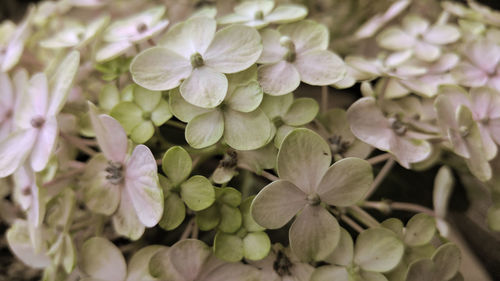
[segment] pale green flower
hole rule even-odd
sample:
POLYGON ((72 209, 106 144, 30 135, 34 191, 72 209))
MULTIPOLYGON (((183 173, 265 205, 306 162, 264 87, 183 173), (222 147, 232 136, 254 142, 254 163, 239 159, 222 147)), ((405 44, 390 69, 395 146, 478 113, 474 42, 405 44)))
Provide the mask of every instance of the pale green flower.
POLYGON ((28 14, 24 20, 17 26, 10 21, 4 21, 0 26, 0 66, 2 72, 6 72, 13 68, 19 61, 24 50, 25 41, 27 40, 30 34, 31 30, 31 22, 34 14, 34 10, 30 9, 28 14))
POLYGON ((234 13, 222 17, 218 19, 218 24, 244 24, 251 27, 260 28, 264 27, 270 24, 281 24, 288 23, 300 20, 306 17, 307 13, 307 8, 301 5, 291 4, 285 4, 275 7, 275 4, 273 0, 258 0, 256 1, 245 1, 237 5, 234 9, 234 13))
POLYGON ((333 84, 343 79, 346 74, 346 68, 344 63, 340 57, 327 49, 329 42, 329 33, 327 28, 320 24, 310 20, 304 20, 296 23, 281 25, 277 30, 271 29, 266 29, 261 32, 264 48, 260 57, 257 62, 261 65, 258 70, 259 81, 265 93, 272 95, 282 95, 287 94, 295 90, 299 85, 301 81, 311 85, 328 85, 333 84))
POLYGON ((90 21, 87 26, 83 24, 76 21, 70 21, 68 20, 64 23, 65 25, 64 29, 60 30, 50 37, 39 42, 41 47, 49 49, 59 49, 73 47, 77 48, 81 48, 85 46, 91 42, 102 29, 108 24, 110 20, 109 16, 102 16, 90 21))

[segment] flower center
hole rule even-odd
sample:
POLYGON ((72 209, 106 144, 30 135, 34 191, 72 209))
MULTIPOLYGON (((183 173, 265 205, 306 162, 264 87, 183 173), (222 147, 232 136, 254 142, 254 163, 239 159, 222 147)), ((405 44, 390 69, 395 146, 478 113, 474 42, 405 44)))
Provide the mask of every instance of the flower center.
POLYGON ((224 168, 228 168, 231 169, 236 167, 238 159, 238 155, 237 155, 236 151, 232 150, 228 150, 221 161, 220 162, 220 166, 224 168))
POLYGON ((466 126, 460 126, 459 128, 459 132, 462 138, 464 138, 468 136, 470 132, 468 127, 466 126))
POLYGON ((280 250, 277 253, 276 259, 273 264, 273 268, 278 275, 281 276, 290 276, 292 275, 290 271, 290 270, 293 265, 286 255, 280 250))
POLYGON ((346 152, 349 147, 350 143, 351 142, 345 141, 344 141, 340 135, 334 135, 330 137, 329 136, 328 140, 330 144, 330 149, 331 147, 332 154, 339 154, 341 155, 346 152))
POLYGON ((398 119, 394 117, 390 117, 392 118, 389 118, 390 125, 393 130, 397 135, 401 136, 405 135, 405 134, 407 130, 407 126, 402 122, 398 119))
POLYGON ((202 57, 199 53, 194 53, 196 54, 191 55, 190 59, 192 67, 195 68, 200 67, 204 65, 204 61, 202 57))
POLYGON ((309 205, 316 206, 320 204, 321 202, 321 200, 318 194, 314 193, 315 194, 310 194, 307 196, 307 200, 309 205))
POLYGON ((142 114, 142 118, 147 121, 150 120, 151 116, 151 112, 145 111, 147 112, 143 112, 142 114))
POLYGON ((147 25, 145 23, 141 23, 137 25, 136 28, 137 32, 142 33, 146 31, 147 29, 147 25))
POLYGON ((107 166, 105 170, 107 173, 106 178, 110 183, 115 185, 120 184, 123 180, 123 165, 120 163, 109 161, 107 166))
POLYGON ((44 117, 40 116, 36 116, 32 118, 30 122, 33 128, 37 128, 38 129, 42 127, 44 125, 45 121, 44 117))
POLYGON ((287 51, 284 56, 283 58, 287 61, 290 62, 294 62, 296 58, 296 52, 295 45, 292 41, 290 37, 286 36, 282 36, 280 39, 280 45, 287 49, 287 51))
POLYGON ((258 11, 256 11, 254 15, 254 19, 257 20, 263 20, 264 16, 264 13, 260 10, 258 11))

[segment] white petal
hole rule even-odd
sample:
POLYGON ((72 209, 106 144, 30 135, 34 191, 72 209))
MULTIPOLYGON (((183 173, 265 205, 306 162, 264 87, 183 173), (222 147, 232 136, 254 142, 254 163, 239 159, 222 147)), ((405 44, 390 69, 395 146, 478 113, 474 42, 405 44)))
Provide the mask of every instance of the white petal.
POLYGON ((440 56, 441 52, 440 48, 434 45, 428 43, 422 42, 417 42, 415 46, 415 53, 416 57, 424 61, 433 61, 435 60, 440 56))
POLYGON ((50 78, 50 102, 47 113, 49 115, 54 115, 58 114, 64 105, 68 96, 69 92, 79 66, 80 59, 80 55, 78 51, 72 51, 61 61, 59 66, 56 71, 50 78))
POLYGON ((198 53, 205 57, 204 55, 208 47, 214 38, 216 27, 216 20, 206 17, 194 17, 173 26, 158 42, 159 45, 165 47, 189 60, 192 54, 198 53))
POLYGON ((274 63, 282 60, 287 51, 287 49, 283 47, 280 43, 280 39, 281 35, 278 31, 269 28, 264 30, 260 33, 262 38, 263 50, 260 57, 257 62, 265 64, 270 63, 274 63))
POLYGON ((288 94, 294 90, 299 86, 300 82, 300 76, 295 66, 285 61, 279 61, 279 62, 272 64, 263 65, 258 68, 258 78, 264 92, 268 94, 276 96, 288 94))
POLYGON ((256 13, 261 12, 265 15, 269 14, 274 7, 274 1, 264 0, 261 0, 257 1, 245 1, 242 3, 236 6, 234 9, 237 14, 243 15, 249 18, 254 18, 256 13))
POLYGON ((295 45, 296 51, 298 53, 315 50, 324 50, 328 47, 329 41, 329 32, 327 28, 323 25, 318 23, 311 20, 305 20, 300 22, 283 25, 278 28, 278 31, 283 35, 289 36, 292 40, 295 45))
POLYGON ((192 67, 189 60, 163 47, 155 47, 146 50, 137 55, 132 62, 130 66, 130 70, 134 82, 145 88, 152 90, 168 90, 176 87, 180 85, 183 79, 185 79, 192 73, 192 67))
POLYGON ((264 18, 269 22, 281 24, 301 20, 307 16, 307 8, 301 5, 289 4, 283 4, 285 5, 280 5, 264 18))
POLYGON ((469 44, 465 50, 465 55, 469 58, 471 62, 484 71, 488 73, 493 73, 497 66, 500 61, 500 46, 492 42, 485 40, 480 40, 469 44))
POLYGON ((255 63, 261 54, 262 50, 261 38, 259 34, 254 28, 238 25, 234 25, 225 28, 217 32, 212 42, 203 57, 206 65, 211 67, 223 73, 234 73, 246 69, 255 63))
POLYGON ((143 145, 138 145, 134 150, 127 164, 126 170, 125 185, 126 190, 129 194, 133 205, 139 219, 146 227, 152 227, 158 223, 163 213, 163 194, 158 181, 156 160, 147 146, 143 145))
POLYGON ((112 218, 112 223, 114 228, 117 233, 126 237, 132 240, 136 240, 140 238, 144 232, 145 228, 137 216, 136 211, 132 202, 129 194, 126 190, 122 190, 121 194, 120 203, 117 211, 112 218))
POLYGON ((332 84, 343 79, 346 74, 347 70, 345 65, 341 58, 332 52, 324 50, 316 50, 303 53, 297 55, 297 58, 294 64, 300 75, 301 81, 311 85, 327 85, 332 84))
POLYGON ((92 277, 101 280, 110 280, 121 281, 125 280, 126 274, 126 265, 125 260, 120 250, 107 239, 100 237, 92 237, 83 244, 81 251, 81 270, 92 277))
POLYGON ((390 27, 377 36, 377 41, 380 46, 386 49, 393 50, 405 50, 411 48, 415 43, 415 38, 408 34, 404 31, 398 28, 394 27, 390 27))
POLYGON ((436 25, 430 28, 424 35, 424 40, 432 44, 440 44, 438 45, 448 44, 457 41, 460 37, 460 31, 455 27, 451 25, 443 24, 445 25, 436 25))
POLYGON ((251 150, 259 148, 265 145, 271 134, 271 123, 265 114, 260 109, 250 112, 241 112, 229 109, 224 112, 224 139, 228 145, 235 149, 242 150, 251 150))
POLYGON ((183 98, 190 103, 196 106, 204 108, 212 108, 222 103, 227 93, 228 83, 226 76, 212 68, 207 66, 203 66, 194 69, 191 75, 180 85, 180 92, 183 98))
POLYGON ((106 44, 99 48, 96 53, 96 61, 100 63, 113 59, 123 54, 130 48, 134 45, 129 42, 125 41, 120 41, 118 42, 114 42, 106 44))
POLYGON ((0 178, 10 175, 20 167, 26 159, 31 151, 34 145, 36 138, 37 134, 37 130, 33 129, 24 130, 18 131, 12 134, 7 138, 0 143, 0 178))
POLYGON ((453 76, 457 79, 457 82, 463 85, 471 87, 478 87, 483 86, 487 83, 488 79, 488 75, 482 70, 476 66, 467 62, 460 62, 452 71, 453 76))
POLYGON ((58 130, 57 121, 56 117, 50 117, 45 120, 43 127, 39 131, 31 155, 31 166, 35 172, 39 172, 45 168, 55 147, 58 130))

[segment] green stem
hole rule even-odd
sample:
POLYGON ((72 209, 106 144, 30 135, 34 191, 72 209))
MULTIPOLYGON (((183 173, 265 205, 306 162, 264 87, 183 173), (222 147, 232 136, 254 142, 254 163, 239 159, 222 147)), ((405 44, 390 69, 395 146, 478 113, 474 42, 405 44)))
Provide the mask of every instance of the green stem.
POLYGON ((375 191, 385 178, 388 174, 392 168, 395 162, 393 158, 389 158, 389 159, 384 165, 381 170, 377 175, 372 184, 370 188, 365 195, 364 198, 369 198, 375 191))
POLYGON ((166 124, 173 127, 183 130, 187 129, 186 128, 186 124, 184 124, 184 123, 173 120, 169 120, 164 124, 166 124))
POLYGON ((380 223, 364 210, 358 206, 349 206, 351 207, 347 207, 347 212, 357 220, 365 225, 365 226, 370 227, 377 227, 381 224, 380 223))

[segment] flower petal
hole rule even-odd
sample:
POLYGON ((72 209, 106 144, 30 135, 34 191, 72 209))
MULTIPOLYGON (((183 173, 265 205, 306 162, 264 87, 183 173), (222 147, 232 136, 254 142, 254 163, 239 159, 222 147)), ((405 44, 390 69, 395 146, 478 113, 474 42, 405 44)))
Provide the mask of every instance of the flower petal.
POLYGON ((30 233, 30 226, 28 222, 24 220, 15 220, 12 226, 7 230, 5 235, 9 248, 15 255, 18 258, 26 264, 34 268, 45 268, 51 264, 51 260, 45 251, 36 251, 32 245, 29 233, 30 233))
POLYGON ((55 116, 51 116, 46 119, 42 127, 38 131, 37 137, 31 153, 30 162, 31 162, 31 166, 35 172, 39 172, 46 167, 51 155, 54 150, 56 143, 56 139, 58 135, 58 131, 57 120, 55 116))
POLYGON ((283 4, 285 5, 280 5, 273 10, 270 14, 265 17, 266 20, 273 23, 282 24, 301 20, 307 16, 307 8, 301 5, 289 4, 283 4))
POLYGON ((199 211, 203 210, 207 208, 213 204, 215 200, 215 194, 214 187, 208 179, 203 176, 195 175, 180 185, 180 194, 182 199, 189 208, 194 211, 199 211))
POLYGON ((261 0, 257 1, 245 1, 235 7, 234 10, 237 14, 243 15, 249 18, 254 18, 257 12, 262 12, 264 16, 265 15, 269 14, 272 10, 274 7, 274 1, 266 0, 261 0))
POLYGON ((378 272, 386 272, 397 266, 403 256, 404 250, 404 245, 396 236, 392 231, 382 228, 373 228, 361 232, 356 241, 354 252, 354 262, 364 270, 378 272))
POLYGON ((278 173, 281 179, 288 180, 296 185, 306 194, 311 194, 315 189, 330 165, 331 161, 331 153, 328 144, 318 135, 314 132, 307 129, 295 129, 286 136, 282 144, 278 154, 277 167, 278 173))
POLYGON ((233 109, 242 112, 250 112, 255 110, 260 104, 263 98, 263 92, 261 87, 257 81, 251 81, 250 83, 237 87, 226 100, 227 105, 233 109))
POLYGON ((140 123, 131 131, 130 138, 134 143, 138 143, 140 144, 144 143, 150 139, 153 136, 155 131, 153 123, 150 121, 144 121, 140 123))
POLYGON ((180 92, 183 98, 188 102, 196 106, 204 108, 213 108, 222 103, 227 93, 228 85, 228 81, 225 75, 212 68, 204 65, 203 67, 195 68, 192 73, 187 79, 183 81, 180 87, 180 92))
POLYGON ((49 81, 51 94, 50 95, 50 102, 47 113, 49 115, 55 115, 59 113, 64 105, 68 96, 72 84, 79 66, 80 60, 80 53, 77 51, 72 51, 61 61, 55 73, 51 76, 49 81))
POLYGON ((302 261, 318 261, 327 257, 337 246, 340 239, 340 227, 336 219, 323 207, 319 205, 315 206, 310 205, 306 205, 293 223, 289 231, 290 246, 294 254, 302 261))
POLYGON ((354 204, 361 200, 370 187, 373 181, 373 177, 371 165, 367 161, 356 158, 345 158, 334 163, 327 171, 320 182, 316 191, 320 197, 322 202, 336 206, 349 206, 354 204))
POLYGON ((288 222, 307 204, 307 195, 292 183, 285 180, 279 180, 269 184, 260 191, 253 201, 251 207, 251 212, 254 219, 259 225, 269 229, 275 229, 283 227, 288 222))
POLYGON ((332 52, 325 50, 316 50, 298 54, 294 64, 299 72, 301 81, 311 85, 327 85, 336 83, 345 77, 347 69, 341 58, 332 52))
POLYGON ((441 53, 441 49, 437 46, 428 43, 422 42, 417 42, 415 45, 415 54, 417 58, 422 60, 425 61, 434 61, 440 57, 441 53))
POLYGON ((214 110, 197 116, 189 122, 186 128, 185 133, 185 137, 188 144, 194 148, 198 149, 207 147, 216 143, 222 136, 224 132, 224 122, 223 115, 219 110, 214 110))
POLYGON ((257 61, 257 63, 265 64, 270 63, 274 63, 282 60, 288 50, 280 44, 280 37, 281 37, 280 33, 276 30, 268 28, 260 32, 262 39, 263 49, 261 55, 257 61))
POLYGON ((205 60, 205 53, 209 45, 214 39, 216 28, 216 22, 214 19, 202 16, 203 17, 195 17, 179 23, 170 28, 166 34, 158 41, 158 45, 165 47, 179 55, 183 56, 186 59, 190 59, 191 55, 198 53, 202 55, 205 60))
POLYGON ((301 126, 306 124, 310 122, 315 118, 319 111, 319 106, 315 99, 309 98, 296 98, 293 102, 286 113, 282 118, 285 124, 292 126, 301 126))
POLYGON ((389 50, 400 51, 412 48, 415 43, 415 38, 408 34, 400 28, 395 27, 391 27, 386 29, 377 36, 377 43, 382 47, 389 50))
POLYGON ((246 69, 253 65, 261 55, 262 49, 261 39, 259 33, 253 28, 240 25, 234 25, 225 28, 217 32, 212 42, 204 55, 205 64, 223 73, 235 73, 246 69))
POLYGON ((81 251, 81 262, 80 266, 82 271, 94 278, 104 280, 110 280, 123 281, 126 277, 126 262, 120 250, 116 246, 106 239, 101 237, 92 237, 83 244, 81 251))
POLYGON ((268 64, 259 66, 258 71, 258 78, 264 92, 270 95, 276 96, 283 95, 287 94, 293 91, 299 86, 300 82, 300 77, 299 73, 294 65, 289 63, 285 61, 280 61, 273 64, 268 64))
POLYGON ((499 46, 493 42, 486 40, 480 40, 470 43, 467 47, 466 45, 465 54, 470 61, 482 70, 487 73, 494 73, 495 69, 500 61, 500 46, 499 46))
POLYGON ((328 46, 329 42, 329 32, 327 28, 323 25, 318 23, 311 20, 305 20, 298 22, 289 24, 281 25, 277 30, 283 35, 289 36, 295 45, 296 52, 301 53, 306 51, 321 50, 326 50, 328 46))
POLYGON ((127 164, 126 170, 125 183, 126 190, 129 194, 135 210, 140 221, 147 227, 152 227, 156 225, 162 216, 163 210, 163 193, 158 181, 156 160, 147 146, 143 145, 138 145, 135 148, 127 164))
POLYGON ((128 190, 123 190, 119 193, 121 194, 120 201, 118 208, 116 212, 112 218, 112 224, 114 229, 118 234, 126 237, 132 240, 136 240, 140 238, 146 229, 139 219, 129 194, 128 190))
POLYGON ((239 150, 251 150, 259 148, 266 144, 271 134, 271 123, 265 114, 259 109, 247 113, 229 109, 224 112, 224 139, 227 144, 233 148, 239 150))
POLYGON ((127 277, 126 281, 153 281, 156 279, 150 275, 149 268, 149 262, 154 255, 161 250, 166 248, 165 246, 155 245, 151 245, 143 248, 134 253, 129 262, 127 270, 127 277))
POLYGON ((182 97, 178 88, 174 88, 176 89, 171 90, 169 94, 169 102, 170 108, 175 117, 184 122, 189 122, 197 116, 211 111, 212 110, 195 106, 188 102, 182 97))
POLYGON ((21 166, 28 156, 32 149, 35 143, 37 136, 37 130, 33 129, 28 129, 26 130, 20 130, 12 134, 1 142, 0 143, 0 178, 5 177, 13 173, 21 166))
POLYGON ((452 43, 456 41, 460 38, 460 33, 459 29, 451 25, 447 24, 443 24, 441 25, 435 25, 430 28, 424 35, 424 40, 432 44, 436 44, 441 45, 452 43))
POLYGON ((201 241, 194 239, 187 239, 178 242, 173 246, 169 250, 170 261, 177 272, 186 280, 196 280, 198 276, 202 270, 203 265, 211 254, 210 248, 206 244, 201 241))
POLYGON ((120 42, 114 42, 106 44, 105 44, 98 49, 96 53, 96 57, 95 58, 98 63, 102 63, 113 59, 123 54, 130 48, 134 45, 133 44, 128 42, 122 41, 118 41, 120 42))
POLYGON ((107 159, 119 163, 123 163, 127 154, 128 142, 127 136, 123 128, 117 120, 108 115, 97 115, 97 108, 93 104, 89 103, 89 113, 99 146, 103 152, 107 159))
POLYGON ((192 67, 189 60, 164 47, 153 47, 142 52, 134 58, 130 66, 130 70, 134 82, 147 89, 160 91, 174 88, 180 85, 183 79, 185 79, 189 77, 192 71, 192 67))

